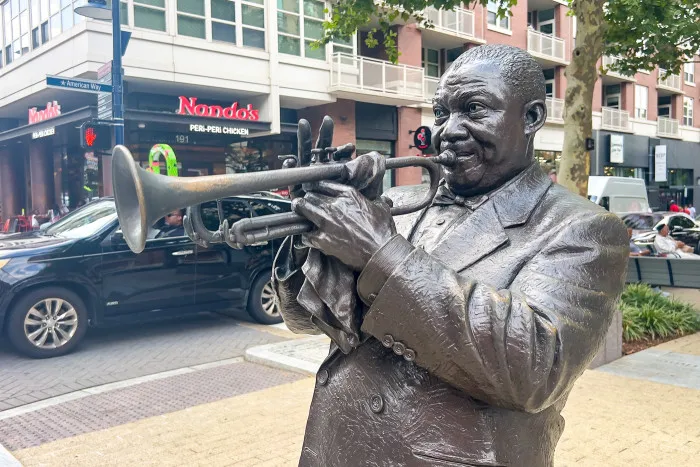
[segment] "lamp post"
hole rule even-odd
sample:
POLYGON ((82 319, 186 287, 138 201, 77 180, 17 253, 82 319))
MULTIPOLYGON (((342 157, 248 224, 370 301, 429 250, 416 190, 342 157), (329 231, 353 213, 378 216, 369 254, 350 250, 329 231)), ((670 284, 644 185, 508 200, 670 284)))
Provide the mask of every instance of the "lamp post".
POLYGON ((113 48, 112 71, 112 117, 114 128, 114 137, 116 145, 124 145, 123 89, 122 50, 122 35, 120 19, 120 0, 112 0, 111 11, 107 5, 107 0, 87 0, 86 4, 79 6, 75 8, 75 13, 90 18, 99 20, 112 21, 113 48))

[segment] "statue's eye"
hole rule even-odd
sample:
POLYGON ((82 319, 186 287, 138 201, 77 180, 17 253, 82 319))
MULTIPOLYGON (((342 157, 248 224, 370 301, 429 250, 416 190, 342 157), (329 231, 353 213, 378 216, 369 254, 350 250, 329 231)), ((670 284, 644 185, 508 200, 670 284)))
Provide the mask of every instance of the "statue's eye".
POLYGON ((467 109, 468 113, 477 113, 482 111, 485 110, 485 106, 481 104, 474 102, 472 102, 467 105, 467 109))
POLYGON ((437 119, 442 118, 447 116, 447 112, 443 109, 441 108, 435 108, 434 110, 434 114, 437 119))

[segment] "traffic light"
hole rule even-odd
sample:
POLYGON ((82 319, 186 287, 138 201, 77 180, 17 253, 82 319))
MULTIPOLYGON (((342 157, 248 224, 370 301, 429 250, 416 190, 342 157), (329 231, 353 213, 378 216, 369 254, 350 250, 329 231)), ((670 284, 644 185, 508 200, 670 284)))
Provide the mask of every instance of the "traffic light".
POLYGON ((81 147, 85 149, 100 150, 112 150, 112 128, 110 124, 102 123, 84 122, 80 128, 80 139, 81 147))

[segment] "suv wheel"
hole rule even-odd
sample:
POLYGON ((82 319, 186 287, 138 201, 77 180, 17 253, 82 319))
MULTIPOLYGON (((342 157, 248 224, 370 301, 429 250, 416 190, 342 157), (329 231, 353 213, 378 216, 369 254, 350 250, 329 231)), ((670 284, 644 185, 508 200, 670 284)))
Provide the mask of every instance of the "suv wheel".
POLYGON ((79 343, 85 335, 87 328, 87 313, 85 305, 78 295, 66 289, 55 287, 49 287, 33 291, 20 298, 10 311, 7 329, 8 339, 19 352, 33 358, 46 358, 59 356, 71 352, 79 343))
POLYGON ((283 321, 280 311, 279 301, 271 283, 271 279, 270 275, 260 274, 254 281, 250 290, 247 309, 248 312, 253 319, 263 324, 277 324, 283 321))

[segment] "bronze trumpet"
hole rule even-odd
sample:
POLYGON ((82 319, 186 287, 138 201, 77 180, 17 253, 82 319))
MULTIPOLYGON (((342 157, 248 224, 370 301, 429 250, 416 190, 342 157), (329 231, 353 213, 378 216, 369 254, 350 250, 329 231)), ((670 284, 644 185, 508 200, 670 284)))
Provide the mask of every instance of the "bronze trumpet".
MULTIPOLYGON (((314 226, 303 217, 293 213, 276 214, 240 220, 229 227, 227 220, 223 220, 218 231, 209 231, 204 225, 201 213, 201 204, 207 202, 233 196, 243 195, 276 188, 326 180, 346 181, 349 177, 344 163, 320 161, 308 166, 259 172, 179 178, 152 173, 140 167, 125 146, 114 147, 112 164, 114 196, 119 220, 124 237, 130 249, 137 254, 144 250, 149 226, 171 211, 188 206, 183 225, 189 237, 201 246, 224 242, 235 248, 310 231, 314 226)), ((449 152, 432 157, 411 156, 388 159, 386 163, 386 171, 417 165, 428 170, 431 181, 430 188, 420 203, 391 207, 391 215, 400 215, 419 210, 430 204, 439 185, 440 171, 438 163, 448 165, 454 161, 454 154, 449 152)), ((220 221, 223 217, 219 208, 220 221)))

